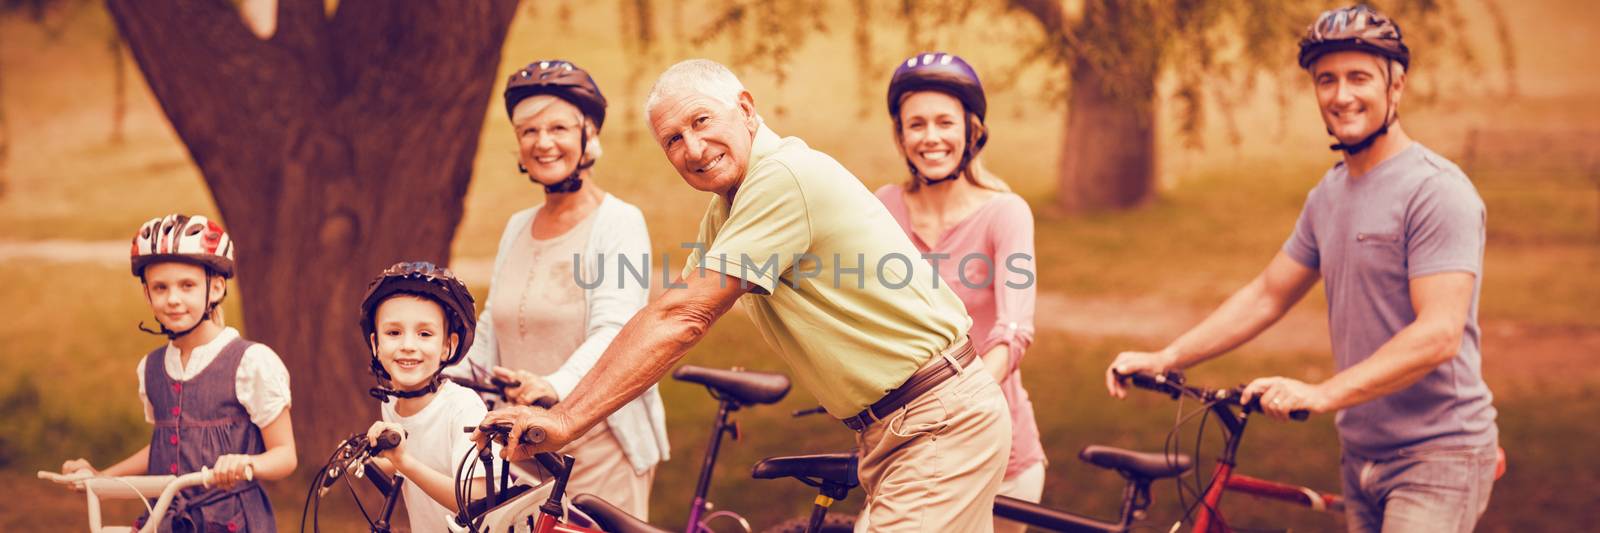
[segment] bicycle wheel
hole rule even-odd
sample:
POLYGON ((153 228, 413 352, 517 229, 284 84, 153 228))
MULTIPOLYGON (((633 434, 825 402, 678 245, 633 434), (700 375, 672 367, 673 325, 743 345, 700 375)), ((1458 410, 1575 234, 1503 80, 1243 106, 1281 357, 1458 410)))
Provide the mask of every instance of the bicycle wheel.
MULTIPOLYGON (((853 533, 856 515, 844 514, 830 514, 825 517, 819 533, 853 533)), ((809 515, 793 518, 765 530, 764 533, 805 533, 810 519, 809 515)))

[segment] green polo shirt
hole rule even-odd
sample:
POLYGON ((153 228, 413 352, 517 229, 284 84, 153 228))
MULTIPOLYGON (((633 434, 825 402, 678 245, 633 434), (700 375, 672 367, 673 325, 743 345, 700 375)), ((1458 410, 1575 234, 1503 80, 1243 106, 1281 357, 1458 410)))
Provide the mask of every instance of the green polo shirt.
POLYGON ((704 246, 692 252, 683 276, 694 276, 700 265, 755 286, 740 301, 764 337, 789 364, 796 382, 816 396, 829 413, 840 418, 856 414, 905 382, 922 365, 966 334, 971 322, 960 299, 944 284, 935 282, 936 274, 879 200, 857 178, 836 161, 793 137, 781 138, 763 124, 754 139, 749 167, 730 207, 722 196, 714 196, 701 222, 698 242, 704 246))

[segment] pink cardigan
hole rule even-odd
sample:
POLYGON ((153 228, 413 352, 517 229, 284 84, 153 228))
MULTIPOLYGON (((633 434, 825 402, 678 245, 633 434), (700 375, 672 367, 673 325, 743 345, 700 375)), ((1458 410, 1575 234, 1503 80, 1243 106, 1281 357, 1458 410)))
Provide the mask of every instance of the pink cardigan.
POLYGON ((936 248, 931 247, 913 232, 903 188, 899 183, 877 189, 876 194, 919 250, 924 255, 947 254, 933 259, 940 277, 964 303, 973 321, 970 333, 981 355, 1002 342, 1009 345, 1012 367, 1000 386, 1009 405, 1013 424, 1013 440, 1005 477, 1010 478, 1045 459, 1031 401, 1021 382, 1020 363, 1033 338, 1036 274, 1033 215, 1026 201, 1011 192, 996 195, 941 236, 936 248), (1007 283, 1027 286, 1023 288, 1008 288, 1007 283))

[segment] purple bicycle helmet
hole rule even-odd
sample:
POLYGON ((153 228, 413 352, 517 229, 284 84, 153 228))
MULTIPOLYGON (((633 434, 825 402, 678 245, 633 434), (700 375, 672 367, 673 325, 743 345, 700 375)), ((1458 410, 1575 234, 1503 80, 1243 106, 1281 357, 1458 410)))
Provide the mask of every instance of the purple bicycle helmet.
POLYGON ((986 118, 987 104, 984 90, 975 69, 958 55, 940 52, 926 52, 912 56, 898 66, 891 78, 888 90, 888 108, 891 116, 898 118, 902 99, 907 92, 934 90, 950 94, 958 99, 968 110, 982 119, 986 118))

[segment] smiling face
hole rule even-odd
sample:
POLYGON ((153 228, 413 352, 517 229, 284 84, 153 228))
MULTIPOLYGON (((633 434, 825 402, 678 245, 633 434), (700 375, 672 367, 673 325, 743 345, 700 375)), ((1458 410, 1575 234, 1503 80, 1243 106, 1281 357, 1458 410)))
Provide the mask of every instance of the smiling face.
POLYGON ((1404 75, 1391 78, 1388 61, 1376 55, 1359 51, 1340 51, 1328 53, 1318 58, 1310 68, 1320 111, 1327 130, 1342 143, 1350 144, 1358 142, 1381 127, 1388 118, 1392 106, 1398 103, 1403 89, 1404 75))
POLYGON ((161 324, 171 331, 185 331, 195 326, 205 314, 207 307, 207 294, 209 285, 210 301, 221 301, 225 290, 225 280, 219 276, 208 276, 205 269, 196 265, 178 262, 165 262, 148 265, 143 272, 145 294, 152 311, 161 324))
POLYGON ((583 130, 586 122, 580 110, 569 102, 558 97, 547 95, 539 95, 526 98, 517 104, 512 113, 512 122, 518 141, 518 161, 527 169, 529 177, 540 184, 551 185, 558 183, 570 176, 577 167, 583 154, 583 130))
POLYGON ((439 368, 443 358, 457 343, 456 335, 448 333, 443 308, 432 300, 412 295, 402 294, 388 298, 378 306, 374 319, 376 330, 371 341, 375 347, 380 363, 390 376, 393 386, 401 390, 414 390, 427 385, 439 368))
POLYGON ((957 98, 946 93, 937 91, 920 91, 911 93, 903 98, 899 117, 901 148, 906 159, 924 176, 930 179, 939 179, 949 176, 959 166, 966 144, 965 108, 957 98))
POLYGON ((687 184, 698 190, 727 195, 741 183, 748 166, 754 137, 759 125, 752 98, 748 92, 741 92, 736 101, 731 104, 697 91, 685 90, 663 96, 649 111, 649 119, 654 136, 670 162, 687 184))

